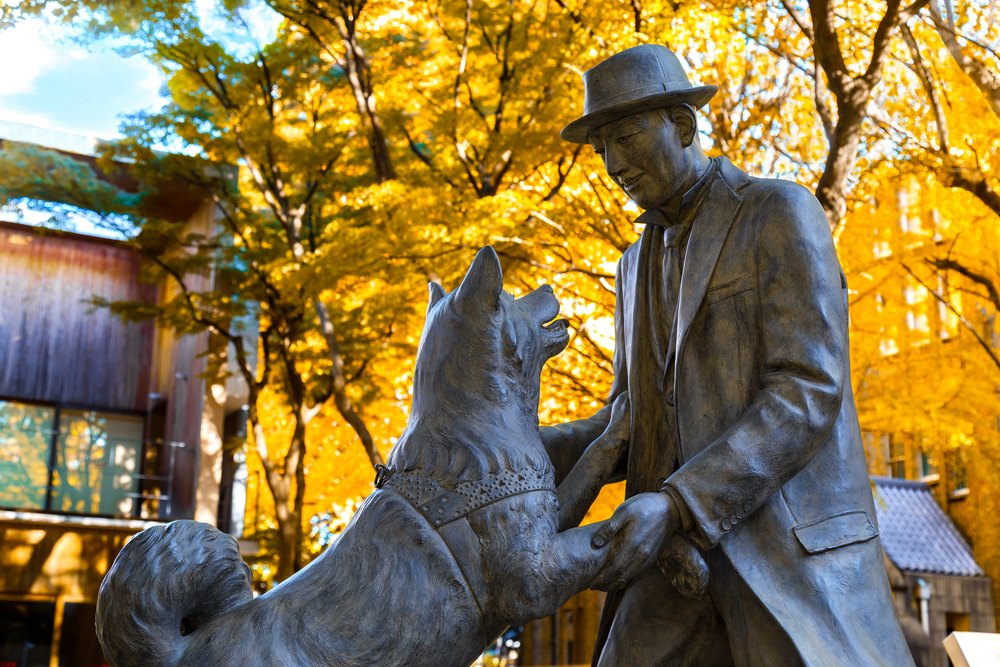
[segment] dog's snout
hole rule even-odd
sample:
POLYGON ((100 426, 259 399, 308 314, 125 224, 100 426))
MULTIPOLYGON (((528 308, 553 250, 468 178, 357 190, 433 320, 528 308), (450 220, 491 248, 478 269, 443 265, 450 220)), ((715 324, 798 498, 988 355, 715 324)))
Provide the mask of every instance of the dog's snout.
POLYGON ((525 308, 530 318, 541 324, 551 321, 558 316, 560 309, 560 304, 551 285, 544 284, 518 300, 521 307, 525 308))

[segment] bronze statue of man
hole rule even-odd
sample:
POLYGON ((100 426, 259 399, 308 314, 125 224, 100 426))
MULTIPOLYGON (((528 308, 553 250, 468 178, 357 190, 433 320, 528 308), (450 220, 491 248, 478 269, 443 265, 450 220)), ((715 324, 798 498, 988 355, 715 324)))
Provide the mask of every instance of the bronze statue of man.
MULTIPOLYGON (((624 252, 617 268, 613 399, 627 390, 631 403, 631 438, 627 460, 626 501, 593 540, 595 549, 610 541, 617 553, 594 585, 610 590, 593 663, 601 667, 705 666, 772 667, 913 666, 893 610, 850 378, 847 288, 824 212, 811 192, 792 182, 749 177, 725 158, 708 159, 699 145, 696 113, 716 92, 716 86, 692 87, 676 56, 663 46, 644 45, 616 54, 584 74, 584 114, 560 133, 567 141, 592 144, 610 176, 644 212, 635 222, 645 225, 639 240, 624 252), (678 534, 694 544, 709 567, 708 594, 697 600, 682 596, 654 563, 666 543, 678 534)), ((564 474, 588 443, 606 428, 610 408, 589 419, 543 430, 543 439, 559 473, 564 474)))

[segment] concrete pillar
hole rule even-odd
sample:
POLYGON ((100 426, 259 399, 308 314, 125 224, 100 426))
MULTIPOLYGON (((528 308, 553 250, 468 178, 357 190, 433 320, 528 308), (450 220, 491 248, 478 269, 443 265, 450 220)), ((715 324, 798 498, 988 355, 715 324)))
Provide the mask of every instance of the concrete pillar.
POLYGON ((200 459, 198 469, 198 480, 196 492, 195 520, 215 525, 218 519, 223 451, 223 442, 226 396, 226 387, 222 384, 212 384, 205 393, 200 432, 200 459))

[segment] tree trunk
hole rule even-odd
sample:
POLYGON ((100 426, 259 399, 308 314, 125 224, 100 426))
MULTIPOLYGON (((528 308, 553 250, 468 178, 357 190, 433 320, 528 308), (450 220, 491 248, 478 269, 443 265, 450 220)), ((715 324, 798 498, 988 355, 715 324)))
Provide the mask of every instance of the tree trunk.
POLYGON ((823 174, 818 181, 815 194, 826 214, 831 231, 835 230, 846 215, 849 177, 856 161, 861 132, 866 115, 855 106, 846 106, 842 109, 830 140, 830 148, 823 174))
POLYGON ((820 107, 821 97, 817 95, 817 110, 824 122, 830 140, 830 149, 824 171, 817 184, 816 195, 826 213, 831 231, 835 231, 846 215, 849 178, 855 163, 868 104, 872 91, 881 79, 885 61, 888 57, 891 39, 896 29, 929 0, 917 0, 904 11, 900 11, 900 0, 887 0, 885 11, 872 38, 871 57, 864 72, 855 76, 846 63, 836 26, 838 20, 834 0, 808 0, 812 25, 808 25, 791 2, 784 2, 787 11, 812 44, 814 58, 826 75, 829 89, 837 101, 837 122, 829 133, 829 112, 820 107))
POLYGON ((340 351, 335 331, 326 306, 318 296, 315 300, 315 308, 320 321, 322 331, 326 340, 332 363, 332 392, 335 404, 339 412, 351 426, 361 441, 373 466, 385 464, 366 425, 354 409, 346 393, 346 380, 344 374, 344 363, 340 351))
POLYGON ((369 128, 369 143, 375 169, 376 181, 380 183, 396 178, 381 118, 377 110, 367 57, 357 40, 356 27, 359 16, 345 16, 334 21, 343 41, 346 53, 343 63, 358 109, 363 121, 369 128))
POLYGON ((282 582, 294 574, 295 570, 294 562, 297 549, 296 538, 300 522, 290 510, 287 495, 281 500, 275 495, 275 512, 278 525, 278 559, 277 572, 275 576, 275 582, 282 582))
MULTIPOLYGON (((373 92, 362 81, 363 74, 358 72, 356 61, 349 52, 346 60, 348 64, 347 72, 349 81, 360 113, 369 130, 369 144, 372 154, 375 171, 376 181, 382 183, 396 178, 385 135, 383 124, 377 111, 373 92)), ((367 67, 362 55, 358 55, 364 67, 367 67)), ((351 45, 356 49, 355 53, 361 53, 355 44, 351 45)))
POLYGON ((288 454, 285 458, 285 468, 280 476, 274 476, 276 484, 270 485, 278 524, 278 569, 275 578, 277 582, 283 581, 301 568, 302 511, 305 488, 304 468, 305 440, 305 424, 301 417, 301 410, 296 411, 293 407, 294 428, 288 454), (293 479, 296 485, 294 499, 290 493, 293 479))

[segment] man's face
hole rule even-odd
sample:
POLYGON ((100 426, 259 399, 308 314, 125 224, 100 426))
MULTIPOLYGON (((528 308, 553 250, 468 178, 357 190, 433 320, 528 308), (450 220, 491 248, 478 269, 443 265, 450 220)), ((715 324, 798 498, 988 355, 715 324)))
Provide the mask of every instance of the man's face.
POLYGON ((608 174, 638 206, 646 210, 659 207, 678 194, 687 180, 686 160, 677 125, 665 119, 661 112, 655 110, 617 120, 593 130, 588 137, 597 154, 601 156, 608 174))

